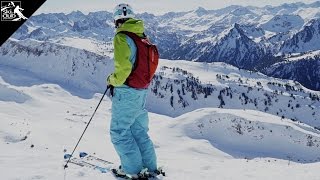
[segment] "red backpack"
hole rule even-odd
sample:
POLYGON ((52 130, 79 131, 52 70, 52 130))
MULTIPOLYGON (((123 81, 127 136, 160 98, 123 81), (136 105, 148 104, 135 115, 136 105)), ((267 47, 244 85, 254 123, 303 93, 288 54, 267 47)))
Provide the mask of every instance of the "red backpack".
POLYGON ((148 88, 149 85, 152 80, 157 68, 159 60, 159 55, 157 47, 148 40, 147 37, 140 37, 134 33, 125 31, 118 32, 121 33, 125 34, 134 40, 137 50, 135 65, 131 73, 127 79, 125 83, 127 85, 134 88, 143 89, 148 88))

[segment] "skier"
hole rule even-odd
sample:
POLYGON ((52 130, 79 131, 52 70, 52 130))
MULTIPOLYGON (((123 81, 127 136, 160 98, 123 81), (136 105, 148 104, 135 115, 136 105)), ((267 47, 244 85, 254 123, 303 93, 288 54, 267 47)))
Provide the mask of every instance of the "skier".
POLYGON ((112 116, 110 130, 111 140, 121 160, 121 167, 112 170, 116 175, 130 177, 138 177, 140 173, 147 170, 149 173, 157 172, 157 161, 154 146, 148 134, 148 113, 145 107, 148 85, 141 87, 137 84, 141 83, 136 76, 140 74, 132 71, 137 71, 137 69, 143 69, 136 62, 142 53, 139 56, 138 47, 135 37, 141 38, 145 37, 143 21, 134 18, 135 16, 131 6, 127 4, 120 4, 115 7, 113 17, 116 30, 116 34, 114 38, 114 55, 115 69, 113 73, 107 77, 107 82, 109 90, 109 94, 112 98, 112 116), (136 81, 136 83, 130 83, 136 81))
POLYGON ((23 20, 29 19, 23 15, 21 11, 25 10, 21 8, 20 9, 19 5, 17 5, 14 10, 14 13, 18 15, 18 18, 17 18, 12 21, 17 21, 21 19, 25 19, 23 20))

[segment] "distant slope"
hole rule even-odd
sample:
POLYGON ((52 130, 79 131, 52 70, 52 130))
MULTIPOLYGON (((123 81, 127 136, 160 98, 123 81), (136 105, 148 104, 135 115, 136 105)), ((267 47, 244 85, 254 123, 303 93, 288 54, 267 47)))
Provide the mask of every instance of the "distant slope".
POLYGON ((274 77, 289 79, 292 79, 299 82, 304 82, 304 86, 311 89, 320 90, 320 82, 318 81, 320 78, 320 52, 319 50, 317 51, 312 51, 308 53, 305 53, 301 55, 293 55, 290 57, 286 58, 286 61, 278 63, 276 63, 271 66, 267 67, 262 70, 261 71, 267 75, 274 77))
POLYGON ((46 82, 59 84, 77 95, 89 97, 94 93, 98 91, 103 91, 106 85, 105 80, 107 76, 114 68, 113 62, 110 58, 103 56, 84 50, 52 43, 42 42, 28 39, 23 41, 9 41, 0 48, 0 53, 1 57, 0 62, 1 66, 6 66, 24 71, 32 73, 39 77, 46 82))
MULTIPOLYGON (((149 89, 149 100, 147 104, 149 110, 156 113, 175 117, 199 108, 214 107, 218 108, 249 109, 265 112, 279 116, 279 118, 289 118, 295 121, 301 121, 313 127, 320 129, 320 113, 319 109, 320 105, 320 93, 307 89, 297 82, 271 78, 259 73, 252 72, 239 69, 224 63, 206 63, 182 61, 176 61, 160 60, 160 65, 157 73, 149 89)), ((106 87, 106 79, 107 75, 113 72, 113 62, 107 57, 99 55, 85 50, 59 45, 52 43, 46 43, 29 40, 23 41, 11 41, 0 49, 1 57, 0 64, 8 68, 7 72, 12 70, 9 68, 15 68, 16 73, 21 73, 28 72, 28 76, 32 75, 40 78, 42 82, 28 80, 21 80, 13 79, 5 75, 4 79, 11 83, 19 86, 24 85, 31 86, 36 84, 49 83, 58 84, 73 94, 85 98, 90 98, 97 92, 103 92, 106 87), (31 83, 23 83, 26 81, 31 83)))
POLYGON ((320 129, 320 92, 309 90, 297 82, 271 78, 259 73, 242 70, 223 63, 211 63, 211 64, 182 61, 172 61, 162 60, 160 69, 151 86, 148 105, 153 112, 174 116, 178 116, 199 108, 212 107, 239 109, 248 109, 261 111, 276 115, 280 118, 288 118, 294 121, 300 121, 317 128, 320 129), (158 104, 162 104, 160 108, 158 104))
POLYGON ((270 157, 280 159, 284 159, 297 162, 305 163, 316 162, 320 162, 320 153, 319 149, 320 145, 320 131, 316 131, 311 127, 302 124, 290 122, 288 119, 281 119, 276 116, 269 115, 265 113, 258 112, 250 110, 233 110, 227 109, 223 110, 219 109, 201 109, 194 112, 185 114, 177 119, 182 123, 178 126, 183 128, 185 133, 189 136, 196 139, 203 139, 207 140, 215 147, 237 158, 246 158, 251 159, 261 157, 270 157))
POLYGON ((22 92, 16 90, 7 86, 7 85, 0 84, 0 92, 1 96, 0 97, 0 101, 14 102, 19 103, 23 103, 28 100, 31 99, 30 97, 22 92))

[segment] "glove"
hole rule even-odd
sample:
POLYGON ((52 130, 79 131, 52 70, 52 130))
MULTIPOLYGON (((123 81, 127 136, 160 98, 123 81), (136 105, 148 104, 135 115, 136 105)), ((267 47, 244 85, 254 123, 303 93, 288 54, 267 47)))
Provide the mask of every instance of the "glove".
POLYGON ((106 84, 109 85, 109 79, 112 74, 111 74, 107 77, 106 82, 106 84))
POLYGON ((114 96, 114 86, 112 85, 108 85, 107 88, 108 89, 107 91, 107 95, 110 99, 111 98, 114 96))

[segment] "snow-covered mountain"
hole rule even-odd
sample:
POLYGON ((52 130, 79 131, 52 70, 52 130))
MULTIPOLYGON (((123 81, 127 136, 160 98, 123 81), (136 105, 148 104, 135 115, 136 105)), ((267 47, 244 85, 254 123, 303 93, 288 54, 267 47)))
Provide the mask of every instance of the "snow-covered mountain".
POLYGON ((277 15, 272 18, 272 19, 265 23, 260 26, 263 30, 279 33, 284 32, 288 32, 292 30, 299 30, 304 24, 304 20, 298 15, 277 15))
POLYGON ((18 69, 24 71, 26 71, 39 77, 45 82, 58 84, 69 90, 73 93, 82 97, 91 97, 93 93, 103 90, 105 86, 105 78, 114 68, 113 62, 110 58, 85 50, 57 44, 53 43, 44 42, 27 39, 28 40, 14 41, 8 40, 0 49, 1 58, 0 59, 0 65, 6 67, 18 69))
MULTIPOLYGON (((145 21, 146 28, 146 32, 159 47, 161 58, 176 60, 176 59, 206 62, 225 62, 241 68, 265 72, 263 69, 277 63, 286 61, 286 56, 292 53, 299 53, 302 55, 310 51, 319 50, 320 32, 319 28, 320 8, 320 2, 318 1, 310 4, 300 3, 285 4, 278 6, 254 7, 250 6, 246 7, 233 5, 222 9, 214 10, 208 10, 200 7, 195 10, 186 12, 172 12, 157 16, 147 13, 138 14, 137 16, 145 21)), ((93 12, 86 15, 79 11, 75 11, 69 14, 59 13, 41 14, 31 17, 12 37, 19 40, 23 40, 29 38, 41 41, 60 44, 79 48, 79 44, 84 44, 82 48, 105 56, 112 57, 112 40, 114 33, 114 26, 112 22, 112 13, 103 11, 93 12)), ((294 73, 290 76, 279 74, 275 77, 286 78, 290 77, 291 80, 296 80, 314 90, 320 90, 318 86, 312 85, 319 83, 320 77, 314 75, 318 73, 307 74, 309 77, 316 80, 316 82, 303 81, 299 74, 294 73)), ((285 69, 301 68, 301 64, 297 68, 295 64, 282 63, 285 69)), ((268 73, 269 76, 275 73, 268 73)))
MULTIPOLYGON (((274 79, 258 73, 239 69, 224 63, 219 63, 205 64, 198 62, 183 62, 174 61, 180 65, 173 66, 170 61, 162 60, 158 73, 151 85, 149 96, 148 106, 149 110, 156 113, 175 117, 200 108, 213 107, 241 109, 252 109, 270 113, 283 118, 289 118, 293 120, 305 123, 313 127, 320 129, 320 113, 317 109, 320 104, 320 93, 309 90, 297 82, 274 79), (203 70, 207 73, 208 78, 200 78, 203 70)), ((1 57, 0 65, 5 67, 19 69, 40 77, 43 81, 60 85, 75 95, 86 98, 90 98, 94 93, 103 91, 105 87, 105 79, 113 70, 113 61, 109 58, 84 50, 52 43, 45 43, 33 40, 28 39, 21 41, 8 41, 0 50, 1 57)), ((297 71, 291 72, 279 65, 269 69, 267 73, 278 72, 281 67, 284 73, 300 73, 300 68, 297 71)), ((292 62, 309 62, 304 60, 299 60, 293 61, 293 57, 291 57, 292 62)), ((309 70, 318 73, 316 67, 309 70)), ((314 63, 310 59, 310 64, 314 63)))
POLYGON ((311 88, 319 89, 320 84, 319 80, 320 74, 319 68, 320 70, 320 52, 319 50, 301 54, 292 55, 290 56, 285 58, 286 60, 282 62, 276 63, 268 67, 263 69, 262 72, 270 76, 281 78, 289 79, 293 79, 293 77, 294 77, 298 78, 296 80, 300 82, 304 82, 304 86, 313 89, 311 88))
POLYGON ((260 73, 256 73, 249 71, 245 71, 223 63, 216 63, 208 64, 189 62, 179 62, 177 66, 173 66, 170 61, 163 61, 164 66, 160 69, 151 86, 150 99, 148 103, 149 108, 152 112, 174 116, 178 116, 194 110, 200 108, 212 107, 232 109, 251 109, 269 113, 284 118, 288 118, 294 121, 299 121, 310 125, 318 129, 320 125, 318 108, 320 104, 320 93, 315 91, 310 91, 297 82, 283 80, 270 78, 260 73), (197 71, 202 68, 206 72, 197 71), (160 109, 157 104, 162 104, 160 109), (203 77, 205 73, 207 77, 203 77))
POLYGON ((281 51, 284 53, 301 53, 310 51, 315 50, 319 50, 320 48, 320 42, 319 44, 320 36, 320 19, 314 19, 307 23, 299 32, 295 34, 289 39, 284 42, 281 51))
MULTIPOLYGON (((242 70, 223 63, 204 64, 195 62, 162 60, 157 75, 150 89, 148 108, 158 113, 150 113, 150 135, 155 144, 159 165, 164 166, 167 176, 158 179, 192 180, 197 179, 209 180, 213 178, 243 180, 253 179, 269 180, 270 178, 299 180, 304 179, 315 180, 319 179, 320 145, 320 131, 311 126, 319 125, 320 92, 311 91, 294 82, 269 78, 261 74, 242 70), (178 117, 163 116, 171 112, 178 114, 186 113, 178 117), (295 116, 299 117, 299 121, 289 119, 295 116), (289 117, 281 117, 283 112, 289 117), (286 108, 287 102, 291 106, 286 108), (200 108, 206 106, 211 108, 200 108)), ((23 62, 18 56, 8 60, 6 55, 1 56, 0 67, 0 143, 2 150, 0 165, 3 179, 75 179, 81 180, 98 179, 115 180, 110 172, 104 173, 70 164, 67 170, 63 169, 64 162, 63 157, 65 152, 70 153, 93 112, 102 94, 91 94, 90 98, 84 98, 74 93, 72 86, 76 86, 79 91, 85 94, 87 86, 78 86, 74 83, 67 84, 57 79, 55 83, 46 78, 44 72, 68 75, 63 66, 68 66, 72 59, 60 57, 61 50, 66 47, 53 44, 40 46, 41 42, 25 42, 29 48, 9 42, 13 45, 7 53, 8 57, 15 53, 25 57, 23 62), (49 51, 48 55, 41 53, 37 56, 38 49, 47 49, 51 47, 57 51, 49 51), (43 61, 50 62, 50 66, 36 66, 43 61), (17 66, 19 62, 25 64, 17 66)), ((111 100, 105 98, 86 132, 76 152, 85 151, 112 162, 117 166, 120 162, 110 140, 109 129, 111 117, 111 100)), ((92 81, 90 74, 97 70, 82 67, 75 69, 72 80, 86 84, 92 81), (77 76, 81 72, 82 76, 77 76)), ((80 61, 75 61, 75 67, 86 63, 79 57, 85 54, 85 50, 70 48, 68 52, 80 61)), ((109 63, 100 63, 101 69, 108 69, 109 63)), ((105 73, 96 73, 94 77, 98 79, 105 73)), ((87 52, 92 59, 100 56, 87 52)), ((97 87, 96 92, 103 92, 97 87)))
MULTIPOLYGON (((261 73, 241 69, 222 62, 209 61, 210 63, 161 59, 157 73, 149 89, 147 107, 150 112, 150 134, 155 144, 159 165, 164 166, 168 176, 160 179, 174 179, 178 180, 197 179, 211 180, 212 178, 241 180, 256 179, 301 179, 318 180, 320 163, 320 92, 307 89, 296 81, 271 78, 261 73)), ((94 170, 69 164, 68 170, 63 171, 63 153, 70 153, 99 100, 106 86, 105 79, 113 70, 113 66, 111 45, 95 39, 73 34, 43 41, 29 38, 18 40, 10 39, 0 49, 0 145, 3 151, 0 157, 0 165, 3 179, 59 179, 63 177, 67 179, 104 179, 111 180, 115 178, 109 172, 102 174, 94 170)), ((109 128, 111 116, 111 100, 105 98, 90 125, 76 152, 85 151, 112 162, 117 166, 120 162, 110 141, 109 128)), ((314 65, 313 59, 318 58, 318 50, 303 54, 297 53, 283 57, 287 60, 275 63, 264 70, 267 75, 281 71, 288 74, 305 72, 303 64, 299 70, 293 72, 285 68, 292 64, 310 62, 310 66, 314 65)), ((246 45, 237 39, 247 38, 244 35, 253 29, 257 38, 262 30, 249 26, 236 25, 222 32, 224 37, 232 37, 235 43, 240 43, 242 48, 258 42, 249 39, 246 45)), ((232 51, 235 46, 219 41, 232 51)), ((313 73, 320 73, 314 66, 313 73)), ((234 62, 245 63, 236 58, 234 62)))
POLYGON ((219 34, 219 36, 200 39, 195 42, 189 42, 185 46, 181 46, 181 49, 177 49, 173 57, 178 59, 182 56, 186 57, 186 59, 192 59, 200 61, 206 60, 206 62, 215 61, 220 61, 228 63, 236 66, 242 68, 247 68, 252 69, 261 62, 261 58, 265 56, 264 49, 258 44, 248 37, 242 29, 239 24, 235 24, 231 28, 224 31, 219 34), (193 48, 197 46, 197 49, 193 48))
MULTIPOLYGON (((217 10, 208 10, 200 7, 194 11, 184 12, 172 12, 159 16, 147 13, 137 15, 145 21, 146 32, 158 46, 162 56, 171 60, 161 59, 156 75, 150 86, 147 107, 150 112, 150 134, 155 144, 159 165, 163 165, 168 177, 158 179, 200 179, 269 180, 273 179, 310 180, 318 180, 320 176, 320 92, 314 90, 320 90, 320 57, 319 36, 320 1, 310 4, 301 3, 285 4, 275 7, 268 6, 261 8, 253 7, 231 6, 217 10)), ((86 179, 115 179, 110 173, 101 174, 93 170, 70 165, 67 171, 63 171, 63 153, 71 151, 93 111, 106 87, 106 78, 113 70, 112 38, 115 33, 110 12, 94 12, 86 15, 78 10, 69 14, 59 13, 41 14, 30 18, 0 49, 0 145, 3 152, 0 156, 1 179, 86 179)), ((108 131, 111 117, 111 101, 105 97, 77 151, 86 151, 118 165, 119 161, 111 143, 108 131)))

